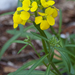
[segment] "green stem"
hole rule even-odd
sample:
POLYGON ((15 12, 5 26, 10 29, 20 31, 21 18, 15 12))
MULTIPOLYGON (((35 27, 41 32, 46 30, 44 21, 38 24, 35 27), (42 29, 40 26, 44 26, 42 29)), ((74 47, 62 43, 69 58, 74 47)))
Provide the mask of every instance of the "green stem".
POLYGON ((56 67, 52 61, 51 65, 53 68, 58 74, 58 75, 62 75, 56 67))
MULTIPOLYGON (((47 48, 44 40, 42 38, 43 49, 44 47, 45 54, 48 54, 47 48)), ((48 55, 47 58, 49 62, 50 60, 49 56, 48 55)))
MULTIPOLYGON (((47 37, 43 30, 40 30, 40 29, 39 25, 37 25, 33 22, 34 25, 40 33, 41 35, 42 36, 46 38, 47 38, 47 37)), ((47 47, 46 48, 46 43, 48 44, 47 40, 46 42, 42 39, 42 42, 44 50, 45 50, 45 54, 48 54, 47 47)), ((47 56, 47 57, 49 61, 49 56, 47 56)))
POLYGON ((59 18, 59 29, 58 34, 60 39, 61 28, 62 26, 62 10, 60 8, 60 10, 59 13, 60 11, 59 18))
POLYGON ((57 73, 52 70, 51 70, 55 75, 59 75, 57 73))
POLYGON ((42 42, 45 52, 45 54, 48 54, 47 49, 45 43, 45 42, 42 38, 42 42))
POLYGON ((37 17, 37 11, 35 11, 35 17, 37 17))

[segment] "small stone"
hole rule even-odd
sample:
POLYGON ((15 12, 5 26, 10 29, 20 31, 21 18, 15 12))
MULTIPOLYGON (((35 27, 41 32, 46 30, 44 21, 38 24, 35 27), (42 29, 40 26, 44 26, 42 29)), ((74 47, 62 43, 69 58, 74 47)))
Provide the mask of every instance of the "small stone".
POLYGON ((1 41, 6 41, 8 39, 4 36, 3 36, 1 37, 0 38, 1 41))
POLYGON ((16 43, 12 43, 11 47, 12 49, 16 49, 16 45, 18 45, 16 43))

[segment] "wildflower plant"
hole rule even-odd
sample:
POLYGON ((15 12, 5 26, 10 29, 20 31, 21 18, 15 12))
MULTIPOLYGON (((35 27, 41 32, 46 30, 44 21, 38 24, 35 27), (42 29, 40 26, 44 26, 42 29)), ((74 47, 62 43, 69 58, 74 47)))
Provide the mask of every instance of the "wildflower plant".
MULTIPOLYGON (((60 37, 62 21, 62 14, 61 10, 59 11, 55 6, 54 8, 55 1, 53 0, 18 0, 18 6, 16 10, 13 15, 13 26, 14 30, 10 30, 7 32, 15 35, 3 46, 3 47, 0 54, 0 59, 1 57, 6 50, 10 45, 10 44, 14 42, 17 43, 21 43, 26 45, 20 49, 18 53, 19 54, 26 46, 30 45, 34 50, 39 58, 39 59, 31 61, 25 64, 16 71, 12 73, 8 74, 9 75, 61 75, 65 72, 69 73, 68 74, 68 75, 75 74, 73 65, 75 62, 72 60, 75 58, 74 54, 73 54, 67 50, 67 46, 66 48, 63 42, 63 39, 60 37), (41 40, 42 44, 42 48, 44 49, 39 52, 43 52, 42 51, 46 54, 45 55, 41 57, 40 55, 34 47, 32 43, 31 42, 32 39, 37 39, 41 40), (52 26, 55 25, 55 19, 58 15, 58 12, 60 12, 59 29, 57 34, 52 26), (35 68, 40 65, 41 65, 41 63, 47 67, 46 71, 36 71, 35 68), (27 33, 26 31, 31 28, 33 28, 37 31, 35 32, 27 33), (22 37, 26 37, 28 38, 23 41, 21 40, 16 40, 16 39, 21 36, 22 37), (27 27, 25 29, 24 26, 27 22, 31 24, 32 23, 34 24, 27 27), (51 33, 46 30, 49 29, 50 27, 50 29, 55 36, 54 37, 50 34, 51 33), (58 55, 53 51, 56 50, 62 55, 60 56, 58 55), (54 59, 54 55, 55 55, 60 58, 60 60, 56 59, 54 59), (23 70, 30 66, 32 65, 32 67, 28 70, 23 70), (31 20, 30 17, 33 17, 34 19, 34 21, 31 20), (71 60, 68 58, 73 57, 73 59, 71 60), (20 30, 17 30, 18 25, 20 30), (39 34, 35 33, 38 32, 39 34)), ((11 14, 14 12, 10 13, 11 14)))

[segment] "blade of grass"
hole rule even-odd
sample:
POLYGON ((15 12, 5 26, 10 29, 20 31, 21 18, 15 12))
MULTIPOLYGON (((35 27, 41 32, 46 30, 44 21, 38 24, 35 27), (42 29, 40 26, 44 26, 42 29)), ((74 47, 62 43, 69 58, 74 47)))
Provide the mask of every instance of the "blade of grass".
POLYGON ((1 14, 0 16, 10 15, 14 14, 14 10, 13 12, 9 12, 1 14))
POLYGON ((73 44, 69 44, 65 45, 65 47, 75 47, 75 45, 73 44))
MULTIPOLYGON (((43 71, 39 71, 35 70, 29 75, 44 75, 46 73, 43 71)), ((15 75, 27 75, 25 74, 29 71, 28 70, 24 70, 20 72, 15 75)), ((48 75, 54 75, 52 72, 48 75)), ((7 75, 13 75, 13 73, 9 74, 7 75)))
MULTIPOLYGON (((15 75, 25 69, 29 66, 35 63, 37 60, 33 60, 29 62, 20 67, 18 70, 14 72, 13 75, 15 75)), ((11 74, 7 74, 10 75, 13 73, 9 73, 11 74)))
POLYGON ((45 75, 49 75, 50 73, 50 65, 48 65, 45 75))
POLYGON ((16 40, 11 43, 19 43, 24 44, 28 44, 30 43, 26 42, 20 40, 16 40))
POLYGON ((28 46, 28 44, 24 46, 19 50, 20 51, 16 54, 19 54, 22 50, 28 46))
POLYGON ((48 55, 48 54, 44 56, 39 59, 30 69, 26 74, 27 75, 28 75, 40 64, 48 55))

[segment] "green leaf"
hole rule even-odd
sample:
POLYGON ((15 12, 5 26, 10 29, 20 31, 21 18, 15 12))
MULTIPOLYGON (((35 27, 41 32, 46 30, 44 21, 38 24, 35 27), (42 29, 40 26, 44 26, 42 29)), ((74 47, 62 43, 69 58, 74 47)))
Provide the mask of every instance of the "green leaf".
POLYGON ((62 52, 66 52, 67 53, 75 58, 75 55, 68 50, 64 48, 60 48, 56 47, 56 48, 59 52, 60 49, 62 52))
POLYGON ((67 53, 71 54, 72 55, 74 54, 72 54, 68 51, 64 48, 60 48, 56 47, 56 51, 57 49, 61 55, 63 61, 68 73, 70 72, 71 67, 71 63, 69 55, 67 53))
POLYGON ((45 30, 46 31, 44 31, 48 39, 50 39, 52 36, 49 32, 45 30))
POLYGON ((60 53, 63 60, 63 61, 68 73, 70 72, 71 64, 69 57, 66 53, 59 51, 59 53, 60 53))
POLYGON ((2 56, 9 46, 11 45, 12 41, 13 41, 18 38, 21 34, 20 32, 18 33, 5 43, 5 44, 2 48, 0 52, 0 60, 2 56))
POLYGON ((73 66, 72 65, 71 63, 71 72, 70 70, 71 75, 75 75, 75 70, 73 66))
POLYGON ((26 74, 27 75, 28 75, 40 64, 48 55, 48 54, 44 56, 39 59, 30 69, 26 74))
POLYGON ((32 34, 44 40, 48 41, 48 39, 44 37, 39 34, 34 33, 36 32, 31 32, 32 34))
POLYGON ((63 63, 62 60, 59 60, 55 58, 54 57, 52 61, 57 65, 59 65, 63 63))
POLYGON ((73 44, 69 44, 65 45, 65 47, 75 47, 75 45, 73 44))
POLYGON ((1 16, 7 15, 11 15, 15 13, 13 12, 6 12, 8 13, 4 13, 0 15, 1 16))
POLYGON ((16 71, 14 73, 10 73, 7 75, 16 75, 17 74, 18 75, 18 73, 25 69, 36 62, 38 60, 34 60, 32 61, 31 61, 27 63, 22 66, 16 71))
MULTIPOLYGON (((36 36, 32 35, 32 33, 25 32, 24 31, 20 37, 24 37, 28 36, 32 39, 36 39, 40 40, 40 38, 36 36)), ((15 35, 15 34, 19 32, 17 29, 15 33, 14 34, 14 30, 7 30, 7 33, 15 35)))
MULTIPOLYGON (((35 70, 29 75, 44 75, 46 73, 43 71, 39 71, 35 70)), ((28 70, 24 70, 20 72, 15 75, 27 75, 25 74, 29 71, 28 70)), ((48 75, 55 75, 51 72, 52 73, 48 75)), ((13 73, 9 74, 7 75, 13 75, 13 73)))
POLYGON ((54 56, 54 50, 51 50, 53 51, 50 53, 51 57, 50 55, 50 60, 51 62, 54 56))
POLYGON ((33 23, 32 25, 29 26, 24 29, 24 33, 25 32, 30 29, 34 27, 33 23))
MULTIPOLYGON (((21 37, 25 37, 28 36, 32 39, 39 39, 40 41, 40 38, 36 36, 32 35, 32 33, 25 32, 27 31, 27 30, 34 27, 34 25, 31 25, 25 28, 23 33, 22 33, 21 37)), ((19 32, 18 30, 14 31, 16 30, 7 30, 6 32, 10 34, 13 34, 14 35, 19 32)))
POLYGON ((15 34, 19 33, 19 30, 14 31, 16 30, 7 30, 6 32, 10 34, 16 35, 15 34))
POLYGON ((32 35, 32 33, 30 33, 26 32, 22 34, 22 37, 27 37, 28 36, 32 39, 36 39, 40 40, 40 38, 36 36, 32 35))
POLYGON ((12 43, 19 43, 24 44, 28 44, 30 43, 19 40, 14 40, 16 41, 12 41, 12 43))
POLYGON ((50 65, 48 65, 45 75, 50 75, 50 65))
POLYGON ((17 30, 6 30, 6 32, 10 34, 14 34, 14 35, 20 32, 17 30))
POLYGON ((23 33, 24 29, 24 26, 21 24, 19 24, 19 28, 21 33, 23 33))
POLYGON ((29 45, 28 44, 24 46, 19 50, 18 54, 25 48, 29 45))

